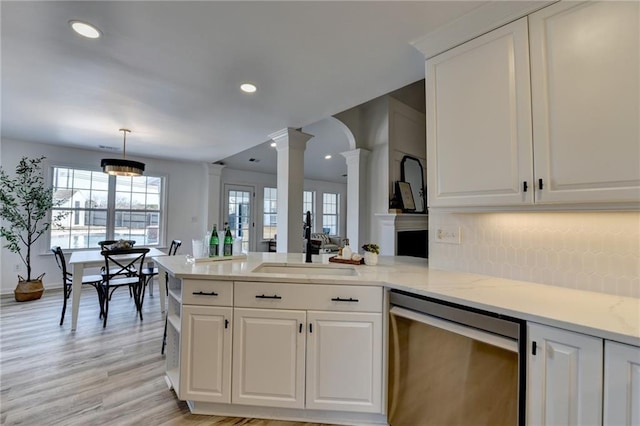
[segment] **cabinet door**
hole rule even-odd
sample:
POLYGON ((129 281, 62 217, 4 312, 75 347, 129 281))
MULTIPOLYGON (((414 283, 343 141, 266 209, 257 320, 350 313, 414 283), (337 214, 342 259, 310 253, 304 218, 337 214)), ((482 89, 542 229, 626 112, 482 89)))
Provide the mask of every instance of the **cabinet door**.
POLYGON ((293 408, 304 408, 305 362, 305 334, 306 315, 305 311, 243 308, 234 308, 234 330, 233 397, 232 402, 238 404, 293 408))
POLYGON ((428 60, 426 64, 427 162, 429 206, 517 205, 533 203, 531 108, 527 20, 523 18, 428 60))
POLYGON ((307 355, 306 407, 314 409, 337 410, 380 413, 382 409, 382 315, 369 313, 318 312, 310 311, 307 316, 309 324, 307 355))
POLYGON ((183 400, 193 400, 198 401, 227 403, 231 402, 231 353, 232 331, 231 327, 232 313, 232 307, 218 307, 183 305, 182 312, 181 337, 182 341, 181 348, 180 384, 179 398, 183 400))
POLYGON ((528 324, 528 344, 527 421, 529 425, 596 425, 601 423, 602 416, 602 339, 551 327, 528 324))
POLYGON ((605 341, 604 394, 604 425, 640 425, 640 348, 615 342, 605 341))
POLYGON ((640 25, 640 2, 626 2, 561 2, 531 14, 529 22, 530 27, 533 129, 535 164, 535 180, 543 179, 543 189, 536 189, 536 203, 583 202, 640 202, 640 25))

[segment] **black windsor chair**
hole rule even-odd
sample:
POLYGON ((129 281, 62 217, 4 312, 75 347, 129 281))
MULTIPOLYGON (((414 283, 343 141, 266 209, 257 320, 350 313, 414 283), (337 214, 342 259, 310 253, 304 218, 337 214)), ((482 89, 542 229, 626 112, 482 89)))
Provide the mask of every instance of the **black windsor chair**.
POLYGON ((106 327, 108 316, 109 306, 109 302, 114 291, 119 287, 127 286, 134 298, 137 311, 142 321, 141 293, 143 284, 141 275, 132 273, 132 271, 141 271, 144 264, 145 257, 149 250, 148 248, 132 248, 130 249, 121 249, 103 250, 101 253, 105 260, 105 264, 103 274, 104 279, 102 283, 103 301, 103 312, 104 320, 103 327, 106 327))

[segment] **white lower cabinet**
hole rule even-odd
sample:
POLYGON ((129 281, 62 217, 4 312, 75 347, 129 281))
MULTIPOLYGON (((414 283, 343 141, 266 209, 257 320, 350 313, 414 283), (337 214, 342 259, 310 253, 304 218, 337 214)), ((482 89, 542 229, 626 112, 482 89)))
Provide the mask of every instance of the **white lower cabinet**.
POLYGON ((183 338, 181 348, 180 398, 184 400, 194 400, 227 403, 231 402, 231 375, 232 335, 231 320, 233 312, 232 307, 220 307, 184 305, 182 311, 181 334, 183 338))
POLYGON ((167 378, 180 400, 186 400, 192 413, 245 417, 260 417, 348 424, 386 424, 383 396, 384 377, 383 288, 371 286, 296 284, 199 280, 170 277, 167 352, 167 378))
POLYGON ((233 392, 232 402, 239 404, 360 413, 383 413, 382 393, 383 385, 383 330, 382 313, 383 289, 379 287, 336 285, 321 285, 235 282, 233 392))
POLYGON ((306 319, 310 325, 307 341, 306 394, 306 408, 368 412, 380 412, 382 396, 381 380, 382 368, 382 315, 373 313, 347 312, 325 312, 309 311, 306 319))
POLYGON ((528 328, 527 417, 527 424, 532 425, 599 425, 602 420, 602 384, 603 340, 595 337, 546 326, 529 323, 528 328))
POLYGON ((611 341, 605 341, 604 392, 604 411, 603 422, 605 426, 624 425, 640 425, 640 347, 633 346, 611 341))
POLYGON ((233 403, 252 405, 291 408, 304 408, 305 361, 305 333, 306 315, 305 311, 265 309, 236 308, 234 314, 234 326, 233 403))

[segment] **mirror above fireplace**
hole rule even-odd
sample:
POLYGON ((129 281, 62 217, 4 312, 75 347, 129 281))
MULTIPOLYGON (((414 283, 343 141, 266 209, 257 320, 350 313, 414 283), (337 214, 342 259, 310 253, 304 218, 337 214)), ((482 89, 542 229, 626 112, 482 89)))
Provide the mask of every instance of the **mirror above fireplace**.
POLYGON ((410 185, 415 207, 415 209, 410 212, 417 213, 426 213, 424 175, 423 167, 419 159, 411 156, 405 155, 401 161, 401 181, 409 183, 410 185))

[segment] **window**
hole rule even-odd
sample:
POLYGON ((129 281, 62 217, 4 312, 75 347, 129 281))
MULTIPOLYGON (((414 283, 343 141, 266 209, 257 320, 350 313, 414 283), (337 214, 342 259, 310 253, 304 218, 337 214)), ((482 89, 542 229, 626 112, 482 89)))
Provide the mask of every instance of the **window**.
POLYGON ((338 221, 339 199, 339 194, 335 193, 323 193, 323 216, 322 223, 323 233, 331 235, 338 235, 338 221))
POLYGON ((50 239, 51 246, 58 245, 64 249, 96 248, 99 241, 107 239, 128 239, 135 240, 137 246, 156 246, 162 242, 162 227, 164 215, 162 205, 164 185, 162 177, 146 176, 134 177, 110 176, 102 172, 62 167, 53 167, 53 178, 52 183, 55 199, 63 201, 61 205, 53 210, 69 213, 61 224, 52 224, 50 239))
POLYGON ((314 225, 315 221, 314 202, 315 192, 311 191, 303 191, 303 222, 307 223, 306 222, 306 212, 309 211, 311 212, 311 230, 315 229, 314 225))
POLYGON ((277 189, 265 187, 264 189, 263 206, 263 229, 262 238, 266 240, 274 238, 277 231, 277 189))

